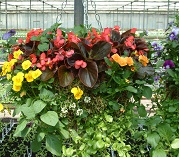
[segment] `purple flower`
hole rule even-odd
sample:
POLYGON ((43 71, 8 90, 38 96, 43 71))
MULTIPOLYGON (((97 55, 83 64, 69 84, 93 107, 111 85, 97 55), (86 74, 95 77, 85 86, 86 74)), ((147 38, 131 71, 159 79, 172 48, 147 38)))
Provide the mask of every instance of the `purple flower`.
POLYGON ((171 68, 175 67, 175 66, 172 60, 166 60, 163 65, 165 69, 171 68))
POLYGON ((7 40, 12 36, 16 34, 16 31, 12 29, 13 30, 11 30, 8 32, 4 34, 3 34, 2 38, 3 40, 7 40))
POLYGON ((160 76, 155 76, 154 79, 155 82, 158 82, 160 78, 160 76))
POLYGON ((156 41, 154 41, 151 43, 152 47, 156 47, 158 45, 156 41))
POLYGON ((172 42, 174 40, 178 40, 179 28, 177 27, 173 27, 172 31, 169 35, 169 38, 172 42))

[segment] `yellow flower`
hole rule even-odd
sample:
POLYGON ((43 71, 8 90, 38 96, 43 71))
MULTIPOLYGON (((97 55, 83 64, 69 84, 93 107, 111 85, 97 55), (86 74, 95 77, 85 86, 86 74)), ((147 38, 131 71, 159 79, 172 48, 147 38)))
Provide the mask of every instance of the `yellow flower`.
POLYGON ((27 81, 28 82, 33 82, 34 78, 32 77, 33 71, 32 70, 30 71, 26 74, 25 73, 25 77, 27 81))
POLYGON ((0 102, 0 110, 1 112, 4 108, 4 107, 0 102))
POLYGON ((144 65, 142 66, 147 66, 147 63, 149 63, 149 61, 147 57, 143 55, 140 55, 139 58, 139 62, 140 62, 144 65))
POLYGON ((128 66, 132 66, 134 63, 133 59, 131 58, 133 57, 126 57, 127 62, 128 66))
POLYGON ((27 60, 22 63, 22 67, 25 71, 26 70, 33 64, 28 60, 27 60))
POLYGON ((38 78, 42 73, 38 68, 37 70, 33 71, 32 76, 34 79, 38 78))
POLYGON ((6 76, 8 81, 9 80, 11 79, 11 74, 7 74, 6 76))
POLYGON ((7 72, 11 72, 11 67, 9 63, 10 62, 4 62, 4 65, 3 63, 2 69, 1 76, 3 76, 7 74, 7 72))
POLYGON ((17 86, 14 84, 13 83, 13 88, 12 89, 17 92, 21 90, 21 86, 17 86))
POLYGON ((21 54, 23 54, 23 52, 19 49, 18 51, 14 51, 13 55, 15 59, 18 59, 21 54))
POLYGON ((80 99, 83 94, 83 92, 79 87, 75 87, 71 89, 71 93, 73 93, 75 98, 76 99, 78 99, 76 100, 80 99))
POLYGON ((127 64, 127 58, 125 57, 126 58, 122 57, 121 57, 117 54, 115 54, 111 56, 115 62, 116 62, 121 66, 126 66, 127 64))
POLYGON ((14 65, 17 61, 17 59, 11 59, 11 61, 9 63, 11 67, 14 66, 14 65))
POLYGON ((24 74, 22 72, 18 72, 17 75, 16 75, 12 77, 13 85, 18 86, 22 86, 22 82, 24 79, 24 74))

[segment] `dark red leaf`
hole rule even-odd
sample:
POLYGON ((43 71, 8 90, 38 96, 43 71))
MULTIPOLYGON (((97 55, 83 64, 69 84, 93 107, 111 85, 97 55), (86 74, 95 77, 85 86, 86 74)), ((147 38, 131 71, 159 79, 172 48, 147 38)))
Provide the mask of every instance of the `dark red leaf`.
POLYGON ((85 86, 90 87, 92 88, 95 84, 97 82, 98 76, 98 68, 96 62, 87 62, 87 66, 86 68, 82 68, 79 70, 79 74, 78 74, 81 81, 85 86))
POLYGON ((101 41, 97 42, 94 46, 93 44, 92 50, 90 54, 90 58, 96 60, 101 60, 105 58, 103 57, 105 57, 111 52, 111 48, 112 48, 111 44, 105 41, 101 41))
POLYGON ((42 71, 41 79, 42 81, 46 81, 53 77, 54 76, 54 72, 51 70, 47 68, 45 69, 47 70, 42 71))
POLYGON ((60 86, 65 87, 69 85, 73 82, 74 78, 73 74, 72 73, 69 69, 67 69, 65 65, 61 65, 63 66, 60 66, 58 70, 58 74, 59 82, 60 86))

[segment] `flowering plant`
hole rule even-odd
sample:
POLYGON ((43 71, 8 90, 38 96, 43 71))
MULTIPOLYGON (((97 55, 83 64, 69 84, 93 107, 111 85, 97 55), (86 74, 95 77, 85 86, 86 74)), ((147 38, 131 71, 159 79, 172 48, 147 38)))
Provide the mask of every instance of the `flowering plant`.
POLYGON ((161 80, 162 80, 161 84, 163 84, 163 88, 167 89, 166 97, 174 98, 178 99, 178 92, 179 92, 177 87, 179 84, 179 77, 178 73, 179 69, 178 59, 179 39, 179 16, 177 15, 174 22, 170 23, 170 24, 166 31, 166 40, 161 42, 160 44, 156 42, 153 42, 152 45, 153 48, 156 53, 157 63, 157 68, 159 68, 161 69, 159 73, 156 75, 158 75, 156 81, 161 80))
POLYGON ((2 67, 2 76, 6 76, 7 81, 10 83, 9 90, 10 94, 14 100, 14 105, 16 108, 14 114, 21 113, 21 118, 15 133, 16 136, 24 136, 29 133, 32 127, 36 128, 37 133, 32 144, 33 151, 38 151, 45 140, 46 147, 51 153, 60 156, 62 152, 64 156, 71 156, 75 154, 78 156, 88 156, 94 154, 99 153, 103 156, 109 154, 108 148, 111 148, 119 153, 129 154, 130 146, 125 144, 125 135, 131 125, 129 113, 137 103, 141 112, 140 98, 143 96, 150 98, 152 94, 151 88, 145 85, 150 81, 150 77, 153 73, 153 69, 148 58, 150 55, 147 43, 140 37, 135 34, 136 27, 121 34, 118 26, 111 28, 105 28, 102 32, 98 32, 93 28, 84 33, 82 37, 76 35, 73 31, 67 32, 60 28, 58 24, 54 24, 51 28, 44 30, 38 29, 29 31, 25 40, 21 39, 16 40, 16 44, 8 44, 11 49, 7 60, 2 67), (119 122, 123 125, 123 129, 120 129, 119 122), (132 96, 136 103, 132 102, 132 96))

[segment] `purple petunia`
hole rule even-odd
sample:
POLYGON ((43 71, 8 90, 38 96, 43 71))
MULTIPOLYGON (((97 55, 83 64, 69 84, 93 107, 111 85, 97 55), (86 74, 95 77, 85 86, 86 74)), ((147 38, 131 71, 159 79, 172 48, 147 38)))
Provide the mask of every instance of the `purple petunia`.
POLYGON ((174 68, 175 66, 175 65, 172 60, 166 60, 163 65, 165 69, 174 68))
POLYGON ((16 34, 16 31, 12 29, 13 30, 11 30, 8 32, 4 34, 3 34, 2 38, 3 40, 7 40, 12 36, 16 34))

